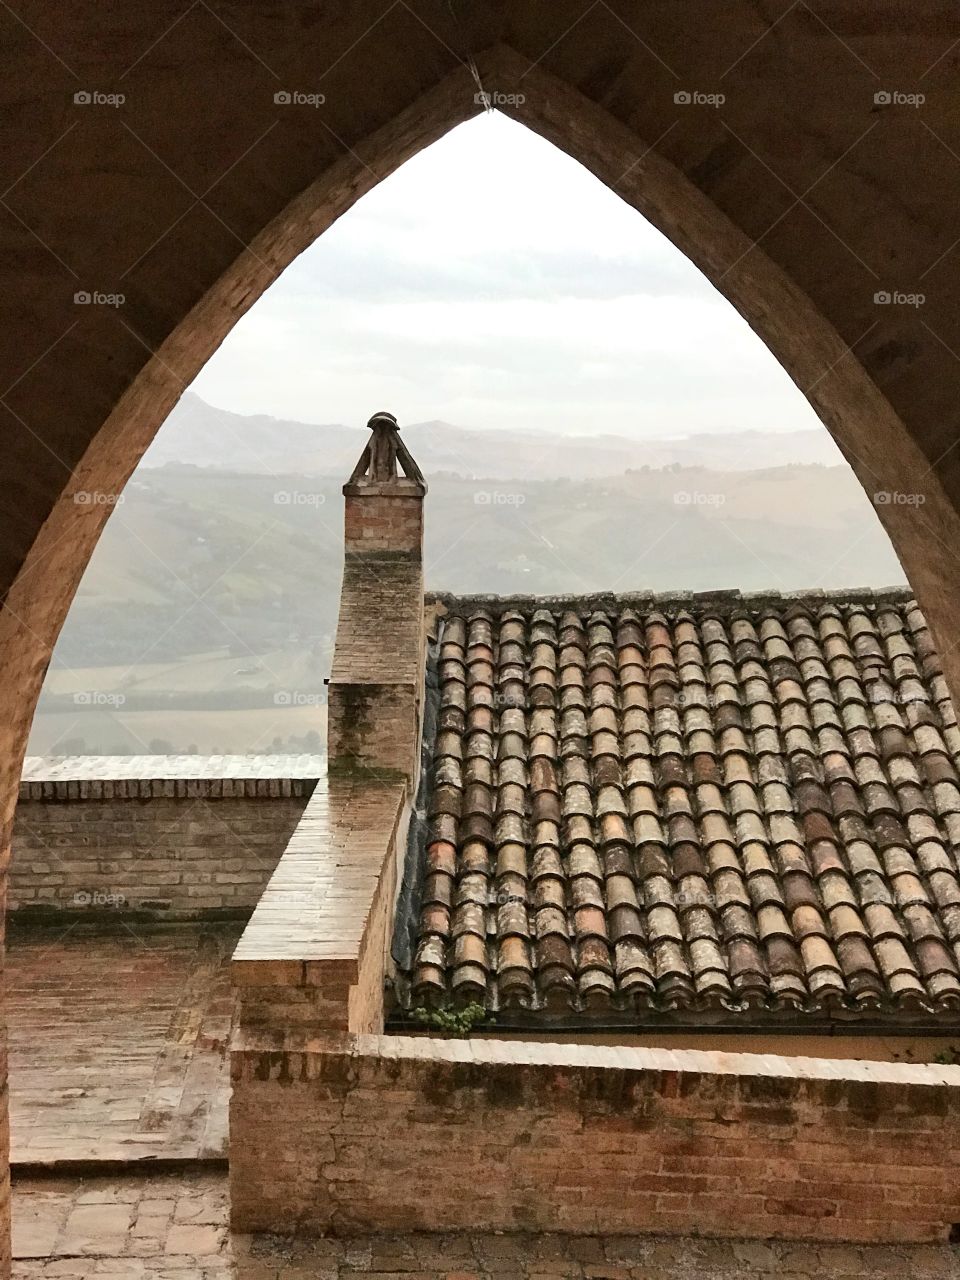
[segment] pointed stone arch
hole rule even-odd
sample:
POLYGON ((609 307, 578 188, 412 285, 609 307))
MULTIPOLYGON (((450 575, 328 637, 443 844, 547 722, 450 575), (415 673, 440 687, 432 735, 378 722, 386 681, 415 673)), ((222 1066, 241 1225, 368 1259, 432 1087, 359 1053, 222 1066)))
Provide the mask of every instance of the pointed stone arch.
MULTIPOLYGON (((960 473, 941 464, 937 416, 959 382, 960 357, 938 336, 903 337, 893 329, 868 341, 855 313, 816 305, 801 267, 837 234, 823 219, 822 239, 804 245, 789 270, 724 209, 715 170, 730 184, 745 183, 757 198, 779 181, 755 165, 747 179, 735 163, 678 164, 650 122, 610 105, 601 81, 563 79, 506 44, 478 51, 469 66, 443 54, 393 70, 397 52, 385 45, 378 54, 388 85, 346 114, 351 128, 345 151, 298 193, 264 182, 253 196, 232 187, 216 217, 231 231, 191 262, 172 228, 144 254, 148 266, 132 277, 134 304, 122 353, 114 345, 119 329, 67 330, 56 321, 37 330, 57 349, 64 375, 34 393, 29 368, 7 393, 18 443, 0 437, 0 461, 19 482, 0 556, 0 656, 4 673, 0 744, 3 815, 9 832, 24 744, 50 651, 111 505, 78 501, 79 494, 117 495, 181 393, 235 324, 285 267, 383 177, 490 101, 573 156, 666 234, 729 299, 792 377, 843 451, 868 493, 908 490, 923 503, 877 507, 939 644, 950 688, 960 694, 960 649, 953 647, 960 619, 954 584, 960 548, 960 473), (162 289, 164 269, 190 281, 175 297, 162 289), (922 396, 920 382, 938 379, 938 394, 922 396), (240 241, 230 222, 252 229, 240 241), (51 452, 63 466, 50 471, 51 452)), ((47 296, 26 269, 16 287, 39 298, 17 313, 24 333, 39 319, 47 296)), ((895 159, 890 166, 889 206, 905 200, 895 159)), ((939 243, 936 227, 914 220, 934 259, 939 243)), ((261 164, 272 174, 281 144, 266 140, 261 164)), ((840 132, 825 143, 834 167, 845 155, 840 132)), ((942 188, 944 207, 955 208, 958 182, 942 188)), ((774 102, 778 83, 760 83, 758 97, 774 102)), ((78 172, 90 158, 76 142, 78 172)), ((119 209, 118 228, 134 215, 119 209)), ((104 181, 104 202, 116 199, 104 181)), ((238 108, 224 100, 224 117, 238 108)), ((302 138, 285 142, 290 154, 302 138)))
POLYGON ((847 341, 785 272, 652 144, 591 99, 507 47, 500 45, 478 56, 473 68, 459 67, 330 166, 308 188, 294 197, 207 287, 154 351, 142 349, 142 362, 104 420, 90 435, 71 475, 18 565, 7 565, 7 596, 0 637, 7 655, 8 686, 17 688, 19 706, 0 739, 8 794, 16 773, 32 709, 51 647, 112 504, 78 504, 78 494, 117 495, 181 393, 236 323, 281 271, 385 175, 483 107, 483 97, 570 154, 663 232, 736 307, 807 397, 869 493, 906 489, 922 495, 922 507, 885 504, 877 509, 941 646, 951 688, 960 689, 960 654, 948 644, 957 620, 951 578, 960 543, 960 517, 926 456, 847 341))

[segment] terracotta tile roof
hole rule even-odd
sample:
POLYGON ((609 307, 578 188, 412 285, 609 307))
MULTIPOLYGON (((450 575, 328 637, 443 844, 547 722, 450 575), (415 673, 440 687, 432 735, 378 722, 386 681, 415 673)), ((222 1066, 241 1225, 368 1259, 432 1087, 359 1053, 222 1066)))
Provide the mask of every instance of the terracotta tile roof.
POLYGON ((440 705, 429 791, 416 950, 401 986, 407 1005, 476 1001, 541 1017, 647 1019, 669 1014, 689 1022, 716 1016, 753 1023, 831 1017, 902 1021, 915 1015, 957 1018, 960 1008, 960 734, 929 632, 917 605, 899 592, 854 595, 701 599, 489 602, 449 601, 439 646, 440 705))

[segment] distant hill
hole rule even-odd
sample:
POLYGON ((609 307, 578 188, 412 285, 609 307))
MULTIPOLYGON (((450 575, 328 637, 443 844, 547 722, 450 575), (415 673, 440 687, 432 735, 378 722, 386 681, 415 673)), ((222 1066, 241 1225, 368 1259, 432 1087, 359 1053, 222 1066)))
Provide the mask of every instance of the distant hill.
MULTIPOLYGON (((447 473, 467 477, 558 479, 599 477, 645 466, 657 468, 677 464, 725 470, 756 470, 792 464, 840 465, 844 461, 826 431, 780 432, 747 432, 725 435, 704 434, 672 439, 644 440, 618 435, 551 436, 547 433, 467 429, 439 421, 403 425, 404 438, 425 474, 447 473)), ((140 464, 147 469, 174 463, 256 474, 292 473, 346 478, 366 439, 364 425, 309 424, 261 415, 242 415, 213 407, 190 391, 182 397, 140 464)))
MULTIPOLYGON (((167 421, 109 520, 64 626, 43 690, 29 747, 32 754, 290 751, 322 751, 325 738, 325 686, 336 623, 342 560, 342 486, 367 438, 363 426, 308 424, 225 412, 187 393, 167 421)), ((404 437, 427 477, 425 575, 428 588, 469 593, 575 593, 602 590, 797 589, 814 586, 884 586, 904 581, 900 566, 866 496, 825 432, 706 435, 650 442, 614 435, 551 438, 531 432, 465 430, 441 421, 404 427, 404 437)))

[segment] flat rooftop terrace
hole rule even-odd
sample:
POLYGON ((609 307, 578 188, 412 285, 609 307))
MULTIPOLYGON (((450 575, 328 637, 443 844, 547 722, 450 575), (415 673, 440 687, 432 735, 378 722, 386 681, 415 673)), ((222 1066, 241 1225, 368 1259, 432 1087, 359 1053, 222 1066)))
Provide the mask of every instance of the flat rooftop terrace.
POLYGON ((11 1161, 15 1165, 55 1165, 64 1162, 226 1159, 229 1083, 228 1041, 236 1007, 226 966, 240 933, 240 925, 186 925, 133 928, 119 924, 112 933, 91 932, 82 925, 10 935, 7 963, 11 1098, 11 1161))

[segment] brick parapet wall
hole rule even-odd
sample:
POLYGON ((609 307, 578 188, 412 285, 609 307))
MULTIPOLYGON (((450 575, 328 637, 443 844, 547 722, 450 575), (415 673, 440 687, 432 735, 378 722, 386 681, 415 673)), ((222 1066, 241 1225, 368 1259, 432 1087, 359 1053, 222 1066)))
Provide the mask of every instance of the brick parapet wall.
POLYGON ((221 761, 188 757, 194 777, 150 777, 145 759, 112 759, 112 769, 132 776, 102 777, 110 758, 77 758, 70 762, 29 760, 15 817, 7 902, 18 924, 56 919, 108 919, 119 916, 175 921, 216 917, 246 918, 255 906, 315 786, 316 778, 267 776, 276 763, 266 758, 245 761, 236 771, 251 774, 246 777, 202 777, 221 761))
MULTIPOLYGON (((231 964, 232 980, 241 993, 240 1025, 282 1038, 292 1028, 369 1032, 383 1029, 383 993, 397 880, 408 815, 403 783, 354 785, 332 777, 327 786, 317 788, 243 934, 231 964)), ((255 1137, 240 1126, 233 1134, 233 1145, 245 1145, 255 1137)))
POLYGON ((191 800, 308 798, 315 784, 315 779, 231 779, 160 779, 69 780, 20 782, 19 804, 34 802, 57 804, 69 804, 100 801, 166 799, 191 800))
POLYGON ((21 798, 39 798, 29 787, 33 784, 64 784, 74 789, 68 792, 57 791, 70 799, 99 794, 90 790, 89 784, 101 783, 117 786, 123 783, 140 782, 158 788, 172 782, 179 786, 203 780, 213 787, 243 785, 244 789, 227 794, 273 796, 277 785, 306 789, 307 795, 317 779, 325 774, 325 756, 302 753, 298 754, 257 755, 243 754, 211 755, 189 754, 120 756, 107 755, 51 756, 26 756, 21 779, 21 798))
POLYGON ((247 1028, 234 1045, 231 1125, 249 1138, 231 1149, 232 1213, 237 1229, 323 1231, 490 1229, 636 1234, 649 1232, 879 1242, 942 1241, 960 1215, 960 1068, 699 1052, 383 1036, 328 1038, 308 1034, 266 1038, 247 1028))

